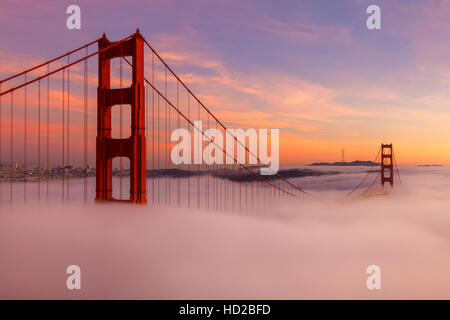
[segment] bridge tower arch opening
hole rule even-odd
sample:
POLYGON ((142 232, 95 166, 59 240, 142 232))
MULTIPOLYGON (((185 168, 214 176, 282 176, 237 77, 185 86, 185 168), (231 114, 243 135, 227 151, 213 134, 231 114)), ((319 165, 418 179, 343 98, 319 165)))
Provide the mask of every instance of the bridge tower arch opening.
MULTIPOLYGON (((117 200, 112 197, 112 159, 116 157, 129 157, 130 171, 130 193, 129 202, 146 204, 146 148, 145 125, 145 97, 144 74, 144 40, 138 29, 133 37, 99 53, 98 58, 97 118, 96 157, 96 201, 117 200), (111 109, 120 105, 129 105, 131 109, 131 135, 127 138, 120 139, 112 138, 111 133, 111 109), (132 63, 132 82, 130 87, 111 89, 111 69, 110 62, 112 58, 131 57, 132 63)), ((114 44, 108 40, 105 34, 98 42, 99 51, 114 44)))

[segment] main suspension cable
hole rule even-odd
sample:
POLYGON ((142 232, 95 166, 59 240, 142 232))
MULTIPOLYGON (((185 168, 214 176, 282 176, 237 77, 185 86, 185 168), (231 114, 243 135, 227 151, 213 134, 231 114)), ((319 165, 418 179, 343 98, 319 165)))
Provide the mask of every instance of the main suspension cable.
POLYGON ((71 51, 52 59, 33 67, 19 73, 11 76, 2 80, 0 80, 0 84, 8 81, 20 76, 31 72, 44 66, 61 59, 71 54, 79 51, 84 48, 86 48, 99 41, 99 39, 97 39, 85 45, 71 51))
MULTIPOLYGON (((369 174, 373 172, 369 171, 368 171, 365 177, 361 180, 359 184, 353 188, 350 192, 345 195, 346 197, 353 193, 355 191, 362 185, 369 175, 369 174)), ((380 153, 381 149, 381 147, 380 147, 376 156, 374 162, 376 162, 380 153)))
MULTIPOLYGON (((205 110, 209 115, 211 115, 224 130, 228 131, 224 124, 213 114, 188 87, 184 83, 178 76, 168 65, 162 58, 153 48, 148 42, 145 38, 143 38, 144 42, 149 48, 158 58, 161 62, 182 85, 205 110)), ((274 174, 280 179, 297 190, 310 196, 312 195, 301 188, 293 184, 283 177, 278 173, 274 174)), ((234 140, 238 143, 245 148, 246 152, 248 152, 253 156, 266 167, 270 169, 270 167, 262 161, 261 161, 257 155, 255 155, 243 144, 234 136, 234 140)), ((144 80, 149 82, 146 79, 144 80)))
POLYGON ((118 45, 123 42, 128 40, 134 36, 136 34, 133 34, 121 40, 110 45, 84 57, 77 60, 67 65, 61 67, 45 74, 45 75, 41 76, 22 84, 7 90, 1 93, 0 92, 0 96, 10 93, 30 84, 50 76, 56 73, 66 69, 71 66, 90 58, 96 55, 104 52, 118 45))

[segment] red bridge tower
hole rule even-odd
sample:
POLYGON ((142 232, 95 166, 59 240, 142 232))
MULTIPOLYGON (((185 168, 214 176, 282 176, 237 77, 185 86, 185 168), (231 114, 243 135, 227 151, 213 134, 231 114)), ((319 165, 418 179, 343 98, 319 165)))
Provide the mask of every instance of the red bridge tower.
MULTIPOLYGON (((112 158, 117 157, 128 157, 130 161, 130 202, 137 203, 146 203, 146 148, 145 125, 145 101, 144 78, 144 43, 143 38, 137 29, 136 34, 130 39, 98 54, 98 65, 99 69, 98 76, 97 107, 96 169, 96 200, 115 200, 112 196, 112 158), (132 60, 132 82, 131 87, 126 88, 110 89, 110 59, 126 56, 130 56, 132 60), (131 109, 131 136, 124 139, 111 139, 111 111, 112 107, 123 104, 129 104, 131 109)), ((99 51, 113 44, 103 35, 98 43, 99 51)))
POLYGON ((383 187, 386 182, 388 182, 392 187, 393 185, 393 149, 392 144, 381 144, 381 183, 383 187))

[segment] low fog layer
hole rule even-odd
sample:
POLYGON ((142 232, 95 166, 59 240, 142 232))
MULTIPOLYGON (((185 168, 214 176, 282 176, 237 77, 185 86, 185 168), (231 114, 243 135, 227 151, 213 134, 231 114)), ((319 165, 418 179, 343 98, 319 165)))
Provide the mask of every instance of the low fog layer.
MULTIPOLYGON (((291 180, 314 193, 315 199, 277 203, 265 214, 242 214, 148 206, 132 206, 124 204, 102 205, 60 205, 52 202, 48 205, 0 206, 0 298, 73 298, 242 299, 358 298, 364 299, 393 298, 450 298, 450 169, 446 167, 401 167, 402 181, 390 194, 354 200, 342 200, 344 194, 361 180, 361 173, 299 178, 291 180), (73 264, 81 266, 81 290, 66 290, 66 267, 73 264), (381 267, 381 290, 367 290, 365 269, 373 263, 381 267)), ((362 170, 348 168, 346 172, 362 170)))

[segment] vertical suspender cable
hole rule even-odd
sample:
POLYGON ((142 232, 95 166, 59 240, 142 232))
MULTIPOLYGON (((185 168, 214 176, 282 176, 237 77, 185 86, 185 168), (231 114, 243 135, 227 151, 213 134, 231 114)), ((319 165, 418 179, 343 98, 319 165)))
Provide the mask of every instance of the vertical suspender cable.
POLYGON ((38 84, 38 200, 40 203, 40 199, 41 173, 41 82, 39 79, 38 84))
MULTIPOLYGON (((25 86, 24 91, 24 170, 24 202, 26 202, 27 198, 27 190, 26 186, 27 176, 27 86, 25 86)), ((26 73, 24 74, 25 78, 25 84, 27 81, 27 75, 26 73)))
MULTIPOLYGON (((251 199, 251 208, 253 211, 254 207, 254 183, 258 183, 256 182, 258 181, 254 182, 251 180, 250 179, 250 183, 251 199)), ((248 177, 251 178, 253 177, 248 177)), ((256 168, 255 170, 257 170, 256 168)))
MULTIPOLYGON (((233 164, 231 168, 230 179, 231 177, 231 185, 232 191, 231 189, 232 195, 232 202, 231 211, 234 211, 235 209, 235 190, 236 188, 234 178, 234 174, 236 170, 234 154, 235 154, 234 147, 233 150, 233 164)), ((234 142, 233 143, 234 145, 234 142)))
MULTIPOLYGON (((1 95, 0 97, 0 169, 2 166, 2 110, 1 99, 1 95)), ((0 204, 2 200, 2 185, 0 185, 0 204)), ((1 94, 1 86, 1 82, 0 85, 0 92, 1 94)))
MULTIPOLYGON (((70 159, 69 160, 70 150, 69 136, 70 120, 70 90, 70 67, 68 67, 67 70, 67 162, 66 160, 67 166, 70 166, 70 159)), ((70 171, 70 167, 69 168, 67 174, 67 184, 66 197, 67 203, 69 200, 69 191, 70 171)), ((70 55, 68 55, 67 58, 67 63, 69 66, 70 62, 70 55)))
MULTIPOLYGON (((180 207, 181 203, 181 192, 180 188, 181 184, 180 178, 178 178, 177 181, 177 207, 180 207)), ((180 108, 179 103, 179 83, 177 79, 177 88, 176 86, 177 92, 177 106, 178 110, 180 108)), ((180 116, 178 112, 177 115, 177 128, 180 128, 180 116)))
POLYGON ((11 170, 10 171, 10 204, 12 207, 13 199, 13 189, 12 191, 13 183, 13 92, 11 92, 10 111, 10 166, 11 170))
MULTIPOLYGON (((215 181, 215 173, 216 167, 215 160, 212 165, 211 176, 212 192, 212 208, 217 209, 216 194, 217 191, 215 181)), ((214 156, 216 156, 216 149, 214 149, 214 156)), ((215 141, 217 137, 215 135, 214 140, 217 144, 217 141, 215 141)))
MULTIPOLYGON (((49 177, 50 173, 49 162, 49 115, 49 93, 50 77, 51 76, 47 77, 47 107, 46 136, 46 140, 47 145, 46 152, 46 201, 48 204, 49 196, 49 177)), ((49 73, 49 64, 47 64, 47 73, 49 73)))
MULTIPOLYGON (((158 154, 157 157, 157 164, 158 172, 161 172, 160 163, 160 117, 160 95, 158 94, 157 113, 158 120, 157 123, 157 140, 158 144, 157 149, 158 154)), ((158 175, 158 185, 157 196, 157 200, 158 206, 160 203, 160 175, 158 175)))
MULTIPOLYGON (((88 63, 88 59, 87 59, 85 60, 84 61, 84 131, 83 129, 84 135, 84 157, 83 161, 84 169, 83 180, 84 178, 83 188, 84 194, 83 201, 85 205, 87 202, 87 123, 88 109, 87 111, 88 105, 88 63)), ((88 49, 86 46, 86 57, 88 54, 88 49)))
POLYGON ((223 207, 223 211, 226 212, 227 210, 228 195, 227 184, 226 157, 225 151, 226 145, 226 134, 225 130, 221 129, 224 133, 223 135, 224 139, 223 144, 225 147, 222 156, 223 160, 222 173, 223 175, 221 179, 222 183, 223 193, 222 197, 223 207))
MULTIPOLYGON (((238 167, 239 183, 239 212, 242 212, 242 174, 243 174, 240 169, 239 165, 238 167)), ((239 162, 239 159, 236 161, 239 162)))
MULTIPOLYGON (((149 103, 148 105, 149 91, 148 84, 145 84, 145 120, 146 124, 145 128, 146 148, 146 167, 145 176, 146 182, 148 181, 147 176, 148 171, 149 167, 149 150, 148 146, 149 140, 149 136, 148 132, 149 130, 148 115, 149 103)), ((147 187, 146 190, 147 200, 149 197, 149 191, 147 187)))
MULTIPOLYGON (((120 76, 119 85, 121 90, 120 93, 120 99, 119 114, 120 112, 119 121, 119 134, 121 140, 123 137, 123 107, 122 103, 123 97, 122 89, 123 85, 123 57, 122 59, 123 53, 123 46, 121 46, 121 51, 122 53, 120 59, 120 76)), ((120 169, 119 176, 119 180, 120 188, 119 186, 120 194, 120 199, 123 199, 123 160, 121 156, 119 159, 119 165, 120 169)))
MULTIPOLYGON (((148 103, 149 91, 148 84, 145 84, 145 123, 146 123, 145 127, 145 131, 146 145, 145 144, 146 150, 146 167, 145 174, 146 184, 147 182, 147 175, 149 167, 149 147, 148 149, 149 138, 148 129, 149 131, 148 114, 148 110, 149 106, 148 103)), ((146 192, 147 200, 149 197, 149 190, 150 189, 146 188, 146 192)))
POLYGON ((278 199, 280 200, 282 198, 281 189, 281 181, 282 183, 281 179, 278 179, 278 186, 279 188, 277 194, 278 192, 278 199))
MULTIPOLYGON (((248 209, 248 186, 249 176, 246 172, 245 177, 245 206, 246 212, 248 209)), ((247 162, 248 163, 249 163, 250 155, 247 151, 246 153, 246 157, 245 158, 247 162), (248 156, 248 161, 247 159, 248 156)))
MULTIPOLYGON (((209 169, 205 164, 206 176, 206 208, 209 209, 209 200, 210 202, 209 195, 209 180, 210 171, 209 173, 209 169)), ((207 113, 207 131, 209 128, 209 113, 207 113)))
MULTIPOLYGON (((216 192, 216 200, 215 198, 216 206, 216 210, 219 210, 219 191, 218 174, 218 168, 219 164, 216 163, 215 166, 215 171, 214 180, 216 192)), ((216 121, 215 123, 216 134, 217 136, 215 137, 219 138, 218 135, 218 125, 216 121)), ((216 158, 217 159, 218 159, 217 155, 215 154, 216 158)), ((223 141, 222 142, 222 146, 224 146, 223 141)), ((218 151, 216 149, 215 153, 218 151)))
MULTIPOLYGON (((187 177, 188 181, 188 208, 190 208, 191 197, 190 192, 190 172, 189 173, 187 177)), ((190 119, 190 96, 189 92, 187 92, 188 100, 188 119, 190 119)), ((191 140, 190 127, 189 122, 187 125, 188 127, 190 143, 191 145, 191 140)), ((192 153, 190 149, 189 151, 189 159, 193 158, 192 157, 192 153)))
POLYGON ((399 171, 397 164, 396 158, 393 149, 392 151, 393 155, 392 155, 396 169, 397 175, 399 179, 400 184, 402 183, 401 180, 401 179, 399 171))
MULTIPOLYGON (((197 206, 199 210, 201 206, 200 205, 200 164, 197 164, 197 206)), ((200 104, 198 101, 197 108, 197 119, 200 120, 200 104)), ((196 128, 193 128, 193 132, 195 129, 196 128)))
MULTIPOLYGON (((167 143, 166 144, 166 150, 168 162, 167 164, 167 168, 169 173, 168 176, 168 180, 169 184, 166 188, 168 195, 168 201, 169 207, 171 204, 171 176, 170 172, 171 168, 170 149, 171 141, 170 143, 171 123, 171 114, 170 110, 172 109, 167 105, 167 101, 166 103, 167 107, 168 130, 166 134, 167 143)), ((166 78, 166 98, 168 98, 167 85, 167 75, 166 78)))
POLYGON ((65 193, 65 70, 63 70, 62 73, 62 87, 63 91, 62 96, 62 203, 64 203, 65 193))
MULTIPOLYGON (((152 129, 152 203, 155 204, 155 180, 156 174, 155 176, 156 171, 155 164, 155 101, 154 97, 155 93, 154 89, 152 87, 152 124, 153 122, 152 129)), ((155 85, 154 78, 154 54, 152 51, 152 84, 155 85)))
MULTIPOLYGON (((164 110, 165 118, 165 126, 164 131, 165 129, 164 142, 165 145, 163 149, 165 156, 165 169, 169 168, 168 167, 168 152, 167 154, 168 148, 167 138, 168 136, 168 126, 167 128, 168 122, 168 115, 167 117, 168 107, 166 99, 165 101, 165 112, 164 110)), ((165 202, 166 206, 168 205, 169 197, 170 197, 168 187, 168 176, 166 173, 165 178, 165 202)), ((167 99, 167 68, 165 68, 165 96, 167 99)))
MULTIPOLYGON (((217 196, 218 192, 217 183, 217 178, 216 176, 218 163, 217 165, 217 147, 215 144, 214 153, 214 159, 211 177, 211 179, 213 190, 213 207, 216 211, 218 209, 218 205, 217 196)), ((214 137, 214 141, 217 145, 218 144, 217 125, 217 124, 214 119, 213 122, 216 124, 212 127, 215 129, 214 137)))

